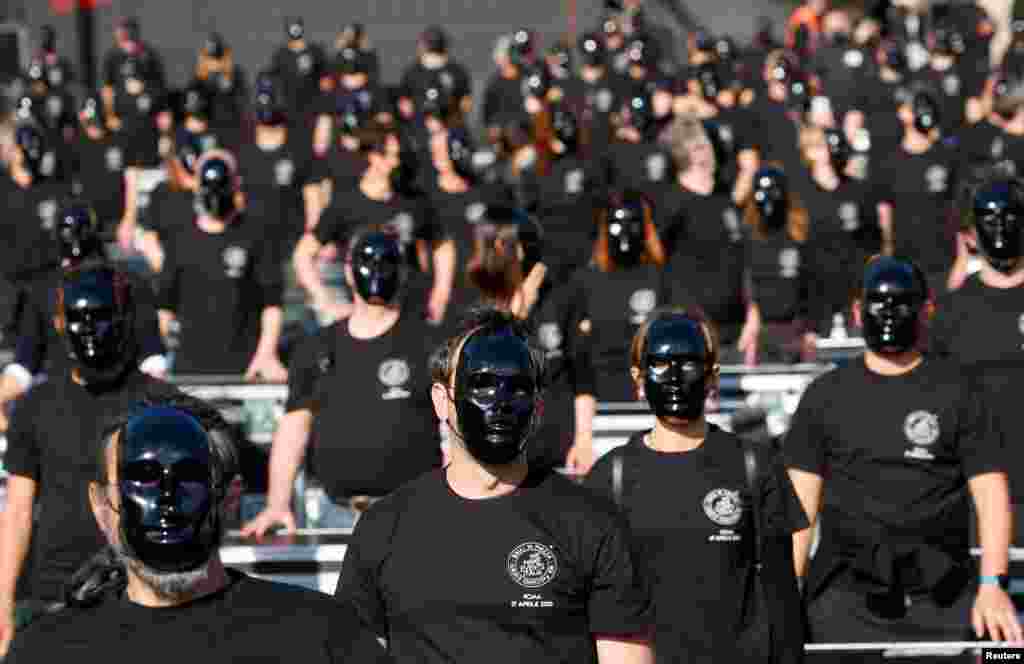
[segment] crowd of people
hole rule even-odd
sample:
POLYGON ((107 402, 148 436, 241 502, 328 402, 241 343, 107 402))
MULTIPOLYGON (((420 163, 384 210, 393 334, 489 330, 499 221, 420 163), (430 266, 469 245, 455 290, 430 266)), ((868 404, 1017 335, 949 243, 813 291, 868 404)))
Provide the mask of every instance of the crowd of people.
POLYGON ((1007 586, 1015 504, 1024 503, 1024 466, 1011 435, 1024 427, 1014 390, 1024 346, 1024 197, 1024 24, 1016 24, 1008 51, 992 64, 992 22, 975 4, 915 3, 858 13, 814 0, 796 12, 782 44, 764 24, 748 47, 696 29, 680 46, 646 18, 643 1, 610 3, 598 28, 543 48, 527 28, 499 37, 482 99, 441 26, 427 26, 399 83, 386 83, 364 25, 345 26, 331 52, 308 39, 301 18, 286 19, 284 42, 251 83, 222 37, 213 33, 200 47, 194 78, 181 91, 169 88, 159 54, 132 18, 119 21, 98 89, 80 94, 52 30, 45 29, 6 127, 0 323, 14 358, 0 379, 8 499, 0 523, 0 646, 14 662, 46 661, 101 645, 119 662, 129 657, 333 661, 799 662, 806 642, 1024 640, 1007 586), (237 474, 268 489, 255 508, 243 509, 243 537, 297 531, 292 488, 300 466, 322 490, 306 526, 355 529, 334 600, 257 581, 221 565, 217 552, 228 510, 238 511, 237 474), (811 383, 782 442, 754 445, 708 422, 722 364, 813 361, 822 337, 862 335, 866 354, 811 383), (165 378, 199 374, 288 383, 288 399, 259 478, 217 412, 180 394, 165 378), (649 404, 657 424, 598 460, 592 440, 597 403, 638 401, 649 404), (315 315, 307 333, 291 334, 285 323, 288 292, 302 293, 315 315), (972 520, 983 555, 970 557, 972 520))

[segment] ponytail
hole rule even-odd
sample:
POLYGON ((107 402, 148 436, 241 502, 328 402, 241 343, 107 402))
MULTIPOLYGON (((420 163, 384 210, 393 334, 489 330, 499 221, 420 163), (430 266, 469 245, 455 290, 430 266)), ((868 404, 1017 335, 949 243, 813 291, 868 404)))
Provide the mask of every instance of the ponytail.
POLYGON ((69 579, 65 588, 65 608, 89 608, 99 605, 108 597, 122 594, 127 586, 127 571, 124 564, 111 547, 107 546, 87 560, 69 579))

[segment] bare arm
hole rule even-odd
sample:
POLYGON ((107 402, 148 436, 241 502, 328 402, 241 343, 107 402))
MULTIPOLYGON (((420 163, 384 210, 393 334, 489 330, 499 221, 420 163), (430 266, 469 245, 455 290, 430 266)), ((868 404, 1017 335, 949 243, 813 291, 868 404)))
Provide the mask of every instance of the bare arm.
POLYGON ((803 579, 806 574, 813 535, 817 524, 823 490, 823 478, 816 474, 791 468, 787 472, 808 519, 809 527, 793 534, 793 550, 795 570, 798 579, 803 579))
POLYGON ((322 210, 322 190, 320 182, 306 185, 302 190, 303 196, 305 216, 305 229, 308 233, 315 229, 322 210))
POLYGON ((291 501, 295 477, 305 455, 313 420, 312 412, 306 409, 286 413, 279 421, 275 432, 270 454, 267 505, 264 511, 242 529, 242 536, 261 536, 272 526, 282 524, 292 533, 295 527, 291 501))
POLYGON ((37 481, 18 475, 10 475, 7 481, 7 494, 5 510, 0 514, 0 657, 6 653, 13 635, 13 618, 16 586, 26 558, 31 540, 33 523, 32 517, 37 488, 37 481))
POLYGON ((319 156, 324 155, 329 148, 333 131, 333 120, 331 116, 326 114, 322 114, 317 117, 313 138, 313 151, 319 156))
POLYGON ((172 311, 164 309, 158 310, 159 326, 161 336, 166 340, 169 335, 171 326, 176 319, 176 314, 172 311))
POLYGON ((655 660, 653 651, 648 640, 644 639, 633 640, 597 637, 596 642, 597 657, 599 664, 653 664, 655 660))
POLYGON ((980 574, 988 576, 1007 574, 1009 564, 1008 553, 1012 535, 1013 524, 1007 476, 1003 473, 993 472, 976 476, 969 480, 969 488, 976 507, 979 539, 982 550, 980 574))
POLYGON ((314 303, 322 303, 329 301, 329 293, 323 284, 319 270, 316 264, 316 258, 322 246, 313 234, 306 232, 297 245, 293 257, 293 264, 298 282, 307 292, 314 303))
POLYGON ((119 243, 124 250, 129 250, 133 242, 137 225, 138 197, 138 168, 129 167, 124 170, 123 178, 125 190, 124 213, 117 231, 119 243))
POLYGON ((276 356, 281 332, 283 319, 282 308, 279 306, 270 306, 264 308, 261 315, 261 331, 256 354, 263 356, 276 356))
POLYGON ((154 231, 145 231, 142 237, 140 249, 147 262, 154 273, 161 273, 164 261, 164 255, 163 248, 159 240, 158 234, 154 231))
POLYGON ((451 297, 456 271, 456 253, 454 240, 445 240, 434 249, 432 256, 432 265, 434 273, 433 287, 430 297, 430 307, 431 319, 436 322, 442 320, 446 309, 451 297))

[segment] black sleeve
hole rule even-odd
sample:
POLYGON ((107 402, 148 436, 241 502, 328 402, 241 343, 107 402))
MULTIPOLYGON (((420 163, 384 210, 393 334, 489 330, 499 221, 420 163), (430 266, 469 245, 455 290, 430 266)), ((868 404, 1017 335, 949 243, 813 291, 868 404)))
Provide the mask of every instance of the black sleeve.
POLYGON ((785 466, 819 475, 823 474, 826 461, 826 450, 827 440, 822 417, 829 404, 824 395, 825 390, 822 382, 828 374, 816 379, 804 392, 785 438, 783 446, 783 458, 785 466))
POLYGON ((361 621, 350 606, 335 604, 328 619, 328 628, 326 636, 329 652, 329 661, 333 664, 387 664, 391 659, 373 633, 361 621))
POLYGON ((760 473, 761 510, 763 531, 766 537, 774 536, 787 537, 810 526, 804 510, 789 477, 781 455, 764 444, 760 448, 765 452, 763 461, 759 462, 764 470, 760 473))
POLYGON ((351 606, 362 621, 380 637, 389 637, 389 628, 387 610, 380 586, 379 575, 382 562, 387 556, 397 519, 392 503, 393 497, 377 504, 362 516, 356 525, 345 556, 335 595, 338 600, 351 606))
POLYGON ((484 97, 481 114, 485 128, 495 126, 495 122, 496 116, 500 108, 500 102, 496 80, 492 79, 488 84, 484 92, 484 97))
POLYGON ((1007 472, 1006 461, 1008 453, 1005 435, 998 419, 994 408, 989 405, 995 401, 988 396, 986 388, 978 380, 968 379, 964 383, 957 436, 958 450, 964 475, 969 478, 992 472, 1007 472))
POLYGON ((289 363, 288 370, 288 385, 289 391, 285 409, 286 413, 302 410, 315 410, 316 396, 316 388, 320 375, 321 350, 324 346, 323 338, 333 330, 332 326, 305 340, 294 353, 289 363))
POLYGON ((283 303, 284 279, 282 266, 275 259, 275 252, 271 251, 269 241, 265 240, 256 244, 259 252, 256 266, 257 274, 256 274, 262 293, 261 303, 263 308, 274 307, 281 307, 283 303))
POLYGON ((18 336, 15 348, 14 362, 34 374, 40 370, 46 358, 46 351, 49 334, 49 326, 53 325, 53 321, 49 321, 45 310, 38 298, 43 297, 55 297, 55 293, 47 288, 45 292, 41 292, 36 288, 31 288, 26 296, 25 310, 21 315, 18 324, 18 336))
POLYGON ((180 300, 180 270, 176 260, 175 251, 165 251, 165 260, 161 272, 157 275, 156 294, 156 305, 159 310, 176 311, 180 300))
POLYGON ((588 610, 591 633, 599 635, 635 635, 648 633, 652 623, 650 590, 632 546, 629 527, 625 518, 617 514, 609 528, 603 535, 593 563, 588 610))
POLYGON ((425 195, 414 199, 416 223, 416 238, 423 240, 431 246, 435 246, 447 240, 451 237, 440 216, 425 195))
POLYGON ((940 357, 950 357, 952 353, 951 346, 951 340, 953 324, 953 313, 950 307, 952 301, 949 293, 943 295, 936 304, 936 313, 930 324, 928 334, 928 341, 930 354, 940 357))
POLYGON ((9 474, 28 478, 36 481, 40 480, 40 452, 35 424, 40 414, 36 406, 36 401, 29 396, 21 401, 13 413, 7 435, 7 449, 3 460, 5 468, 9 474))
POLYGON ((456 64, 452 66, 452 71, 455 82, 453 89, 455 99, 460 100, 465 97, 472 96, 472 86, 471 77, 467 69, 461 65, 456 64))
POLYGON ((152 288, 145 282, 140 280, 135 282, 133 289, 136 307, 135 333, 139 344, 140 360, 152 356, 166 354, 166 349, 160 332, 156 301, 152 288))
MULTIPOLYGON (((331 204, 325 209, 314 230, 313 234, 321 245, 336 244, 341 248, 345 236, 344 229, 345 222, 343 214, 337 205, 331 204)), ((337 199, 338 192, 334 191, 332 198, 337 199)))
POLYGON ((103 67, 103 85, 113 87, 117 84, 118 75, 116 59, 116 55, 113 51, 108 53, 104 58, 103 67))
POLYGON ((621 447, 609 452, 600 457, 596 463, 592 466, 583 483, 586 488, 613 501, 615 500, 613 485, 613 458, 622 454, 621 447))

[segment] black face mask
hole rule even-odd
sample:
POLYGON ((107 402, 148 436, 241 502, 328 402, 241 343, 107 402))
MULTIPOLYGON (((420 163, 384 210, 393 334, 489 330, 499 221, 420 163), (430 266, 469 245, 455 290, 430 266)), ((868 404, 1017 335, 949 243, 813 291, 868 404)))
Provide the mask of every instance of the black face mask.
POLYGON ((643 369, 644 390, 647 401, 658 418, 674 418, 695 421, 703 414, 711 373, 709 351, 705 334, 698 323, 682 314, 652 321, 647 333, 647 343, 643 369))
POLYGON ((643 207, 637 203, 632 204, 628 203, 622 206, 610 208, 608 212, 607 226, 608 236, 608 253, 615 265, 625 268, 630 268, 640 264, 645 250, 645 220, 643 207))
POLYGON ((995 181, 982 186, 975 195, 973 202, 974 225, 979 250, 991 266, 1000 272, 1007 273, 1011 272, 1019 265, 1022 254, 1022 239, 1021 224, 1024 219, 1024 207, 1020 190, 1016 183, 1009 181, 995 181))
POLYGON ((450 129, 447 134, 447 145, 448 155, 455 171, 459 176, 473 182, 478 174, 474 165, 474 155, 476 151, 471 138, 467 132, 461 129, 450 129))
POLYGON ((304 25, 302 21, 298 20, 291 20, 286 25, 286 33, 288 41, 298 41, 304 39, 304 25))
POLYGON ((520 338, 506 331, 490 333, 477 332, 464 344, 459 356, 455 388, 455 403, 459 432, 467 451, 479 462, 491 465, 508 464, 521 457, 535 427, 538 401, 536 372, 527 344, 520 338))
POLYGON ((551 114, 552 129, 557 140, 562 143, 565 148, 565 154, 573 154, 577 151, 579 138, 579 134, 578 125, 575 117, 572 112, 565 109, 556 107, 551 114))
POLYGON ((754 204, 761 216, 764 227, 774 231, 786 227, 788 212, 787 187, 785 177, 781 172, 774 169, 765 169, 758 172, 754 178, 754 204))
POLYGON ((925 94, 917 94, 912 101, 913 125, 918 132, 927 134, 938 127, 941 120, 938 106, 930 96, 925 94))
POLYGON ((217 511, 221 489, 213 486, 209 437, 197 420, 178 410, 158 407, 149 409, 131 419, 125 427, 120 438, 118 468, 121 509, 120 527, 123 544, 131 556, 150 568, 164 573, 178 573, 198 569, 209 560, 220 541, 221 523, 217 511))
POLYGON ((829 153, 830 161, 835 171, 841 175, 845 172, 851 158, 852 150, 850 146, 842 132, 834 129, 829 128, 824 130, 824 134, 829 153))
POLYGON ((59 216, 55 228, 58 250, 61 260, 67 263, 76 264, 87 258, 100 255, 102 251, 102 244, 99 237, 99 227, 95 212, 89 207, 82 205, 75 205, 64 209, 59 216))
POLYGON ((372 233, 362 238, 352 250, 351 261, 355 290, 366 303, 377 305, 386 305, 395 301, 401 292, 406 279, 406 269, 400 244, 395 237, 381 233, 372 233))
POLYGON ((129 288, 124 276, 107 269, 102 268, 71 275, 65 278, 62 288, 63 299, 64 337, 70 360, 86 384, 103 384, 116 380, 134 360, 134 309, 129 288))
POLYGON ((715 101, 721 89, 720 81, 716 72, 712 66, 702 66, 698 69, 696 77, 701 91, 702 97, 707 101, 715 101))
POLYGON ((866 270, 864 282, 863 331, 866 344, 872 351, 883 354, 896 354, 912 350, 918 341, 920 315, 926 300, 926 287, 911 264, 897 259, 881 258, 874 261, 866 270))
POLYGON ((196 195, 199 206, 204 213, 215 219, 224 220, 228 219, 235 210, 235 194, 234 173, 226 161, 216 158, 211 158, 199 168, 199 181, 196 195))
POLYGON ((655 119, 650 98, 644 95, 632 97, 629 101, 627 107, 630 125, 637 130, 638 130, 643 138, 648 138, 651 131, 655 124, 655 119))

